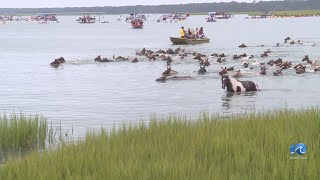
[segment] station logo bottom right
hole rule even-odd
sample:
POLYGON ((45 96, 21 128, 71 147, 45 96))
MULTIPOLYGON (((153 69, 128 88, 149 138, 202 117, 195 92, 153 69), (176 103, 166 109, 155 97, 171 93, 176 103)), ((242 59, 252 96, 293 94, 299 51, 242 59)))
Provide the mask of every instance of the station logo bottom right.
POLYGON ((307 148, 305 144, 303 143, 299 143, 297 144, 292 144, 290 147, 290 152, 291 156, 290 159, 306 159, 308 158, 303 156, 306 154, 307 150, 307 148), (293 155, 297 154, 300 156, 295 156, 293 155))

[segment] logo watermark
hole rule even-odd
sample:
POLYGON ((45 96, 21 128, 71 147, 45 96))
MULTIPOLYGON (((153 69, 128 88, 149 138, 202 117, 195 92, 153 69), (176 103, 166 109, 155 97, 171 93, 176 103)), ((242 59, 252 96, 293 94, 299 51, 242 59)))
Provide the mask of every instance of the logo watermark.
POLYGON ((307 158, 308 157, 303 157, 303 155, 305 155, 307 151, 307 148, 305 144, 304 143, 300 143, 298 144, 292 144, 290 147, 290 152, 291 156, 290 159, 301 159, 306 160, 307 158), (298 154, 300 156, 294 156, 294 154, 298 154))

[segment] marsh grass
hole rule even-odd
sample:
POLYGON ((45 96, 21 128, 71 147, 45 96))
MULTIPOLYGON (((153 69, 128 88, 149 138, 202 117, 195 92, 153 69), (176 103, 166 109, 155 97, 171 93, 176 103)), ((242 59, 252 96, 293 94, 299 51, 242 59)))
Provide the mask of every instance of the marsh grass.
POLYGON ((261 114, 257 113, 234 117, 227 120, 205 114, 201 115, 197 122, 191 122, 184 117, 175 117, 159 120, 151 120, 148 125, 142 123, 138 126, 123 126, 118 130, 108 132, 103 129, 98 133, 90 132, 86 135, 85 140, 74 143, 62 143, 58 149, 41 153, 35 152, 24 158, 12 159, 4 167, 0 168, 0 179, 123 179, 319 179, 320 175, 319 167, 320 119, 320 111, 316 108, 302 111, 282 110, 269 112, 261 114), (289 150, 290 144, 304 142, 309 150, 303 157, 307 157, 307 160, 291 160, 289 150))
POLYGON ((13 114, 9 117, 6 115, 0 116, 0 151, 15 151, 31 149, 40 149, 46 146, 46 142, 52 143, 54 138, 54 132, 53 127, 49 128, 48 125, 47 119, 42 116, 37 115, 27 117, 21 113, 19 114, 13 114))
POLYGON ((278 16, 312 16, 314 15, 319 16, 320 14, 320 10, 303 10, 299 11, 276 11, 272 13, 273 15, 278 16))

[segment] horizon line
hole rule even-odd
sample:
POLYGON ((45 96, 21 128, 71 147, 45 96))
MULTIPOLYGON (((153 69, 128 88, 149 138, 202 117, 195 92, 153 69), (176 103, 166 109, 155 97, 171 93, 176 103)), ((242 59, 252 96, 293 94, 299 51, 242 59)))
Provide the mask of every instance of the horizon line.
POLYGON ((239 2, 235 1, 227 2, 208 2, 196 3, 192 3, 168 4, 162 4, 154 5, 150 4, 142 5, 128 5, 110 6, 77 6, 55 7, 32 7, 20 8, 22 7, 13 8, 1 7, 0 9, 49 9, 56 8, 54 9, 72 8, 88 8, 105 7, 129 7, 146 6, 162 6, 179 5, 184 5, 201 4, 227 4, 231 3, 244 4, 255 4, 269 2, 292 2, 290 1, 286 1, 282 0, 278 1, 277 0, 263 1, 260 0, 259 2, 253 0, 252 2, 239 2))

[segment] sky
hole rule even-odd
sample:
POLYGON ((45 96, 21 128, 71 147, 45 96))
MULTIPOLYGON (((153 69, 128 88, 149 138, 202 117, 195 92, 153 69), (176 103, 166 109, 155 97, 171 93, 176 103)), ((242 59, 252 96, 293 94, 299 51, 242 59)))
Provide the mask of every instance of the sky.
MULTIPOLYGON (((0 0, 0 8, 29 8, 52 7, 81 7, 104 6, 114 6, 135 5, 147 5, 170 4, 181 4, 192 3, 215 2, 230 2, 233 0, 0 0)), ((253 2, 253 0, 235 0, 233 1, 242 2, 253 2)))

